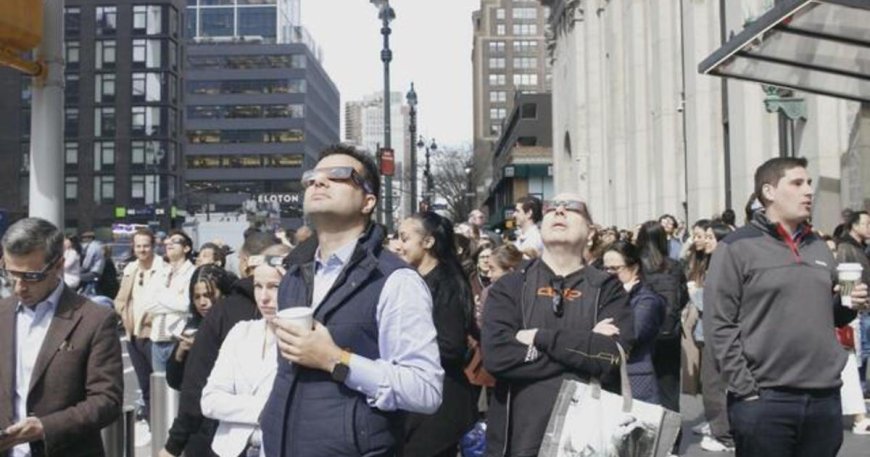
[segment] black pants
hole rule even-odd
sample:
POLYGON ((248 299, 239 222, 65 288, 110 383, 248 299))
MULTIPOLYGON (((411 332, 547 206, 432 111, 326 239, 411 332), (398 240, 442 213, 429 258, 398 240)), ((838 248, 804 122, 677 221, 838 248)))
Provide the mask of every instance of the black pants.
POLYGON ((729 394, 728 403, 728 410, 736 446, 736 457, 835 457, 843 442, 842 417, 841 403, 839 389, 820 390, 816 391, 789 389, 762 389, 757 400, 749 400, 737 401, 729 394))
POLYGON ((144 403, 144 416, 146 421, 150 421, 150 376, 152 372, 151 353, 151 340, 142 338, 132 337, 127 343, 127 350, 132 364, 141 390, 144 403))
POLYGON ((705 417, 710 426, 712 436, 727 446, 733 446, 733 439, 731 435, 728 417, 726 394, 726 386, 723 380, 717 363, 708 344, 702 348, 702 358, 700 367, 702 388, 702 395, 705 417))

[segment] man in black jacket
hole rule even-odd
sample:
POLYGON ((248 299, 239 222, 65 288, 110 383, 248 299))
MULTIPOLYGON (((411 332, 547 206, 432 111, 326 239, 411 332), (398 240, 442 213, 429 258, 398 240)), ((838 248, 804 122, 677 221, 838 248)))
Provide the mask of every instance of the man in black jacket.
POLYGON ((618 380, 619 355, 617 341, 628 351, 634 335, 632 313, 626 294, 617 278, 584 264, 584 255, 591 218, 585 204, 576 196, 564 193, 545 205, 542 229, 544 248, 542 257, 529 263, 520 271, 508 274, 493 285, 484 307, 482 346, 485 367, 497 380, 487 428, 487 457, 528 457, 537 455, 553 407, 563 379, 600 379, 606 386, 618 380))
MULTIPOLYGON (((835 457, 843 441, 840 392, 841 373, 846 362, 846 355, 834 336, 834 326, 850 322, 855 316, 855 311, 842 307, 834 286, 837 280, 836 263, 826 244, 812 230, 808 223, 812 210, 813 185, 804 158, 774 158, 763 164, 755 173, 755 191, 765 210, 755 214, 753 220, 721 241, 713 254, 704 290, 704 334, 727 386, 729 418, 738 457, 766 456, 835 457)), ((867 302, 867 287, 861 283, 852 293, 853 305, 863 308, 867 302)))
POLYGON ((240 271, 242 278, 234 284, 232 293, 222 300, 218 301, 199 327, 185 367, 178 414, 169 432, 169 436, 160 457, 178 456, 183 452, 187 455, 201 457, 212 456, 211 443, 216 427, 216 422, 203 417, 200 407, 201 394, 217 358, 221 345, 229 332, 236 323, 245 320, 260 319, 260 314, 255 302, 253 290, 253 279, 249 276, 253 269, 247 268, 247 261, 251 256, 258 255, 267 248, 280 242, 273 235, 256 231, 247 237, 240 253, 240 271))

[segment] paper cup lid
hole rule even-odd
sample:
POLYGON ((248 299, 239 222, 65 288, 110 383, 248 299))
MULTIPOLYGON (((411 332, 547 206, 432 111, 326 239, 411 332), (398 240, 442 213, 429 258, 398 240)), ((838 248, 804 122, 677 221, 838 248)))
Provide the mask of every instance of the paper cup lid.
POLYGON ((840 263, 837 268, 838 271, 843 272, 862 272, 864 267, 859 263, 840 263))

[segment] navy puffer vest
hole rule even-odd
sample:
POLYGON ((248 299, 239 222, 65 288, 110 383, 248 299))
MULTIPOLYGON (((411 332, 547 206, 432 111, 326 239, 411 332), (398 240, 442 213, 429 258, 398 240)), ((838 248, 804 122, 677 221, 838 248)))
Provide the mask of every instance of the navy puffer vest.
MULTIPOLYGON (((279 356, 279 366, 272 392, 261 416, 264 445, 268 456, 294 457, 393 456, 402 432, 403 414, 399 412, 383 412, 369 406, 364 395, 332 380, 329 373, 293 365, 279 356)), ((384 230, 373 224, 359 240, 351 259, 315 312, 315 319, 328 328, 335 343, 357 355, 376 360, 380 358, 376 314, 380 294, 389 275, 399 268, 410 268, 395 255, 382 249, 384 230)), ((316 242, 313 238, 295 249, 288 259, 288 270, 280 285, 278 301, 280 309, 299 306, 310 306, 312 299, 316 242)))

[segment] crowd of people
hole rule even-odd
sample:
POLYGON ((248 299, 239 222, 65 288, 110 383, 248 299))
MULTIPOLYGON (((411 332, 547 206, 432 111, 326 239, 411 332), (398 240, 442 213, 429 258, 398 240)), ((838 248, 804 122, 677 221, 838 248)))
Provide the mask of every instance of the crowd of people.
POLYGON ((870 271, 866 242, 870 239, 870 214, 849 211, 833 237, 819 233, 810 226, 812 190, 805 159, 772 159, 758 168, 742 227, 731 209, 687 227, 670 214, 629 228, 599 226, 582 196, 565 192, 546 202, 529 195, 517 200, 514 215, 517 231, 491 232, 481 210, 458 223, 433 212, 414 213, 391 234, 372 220, 381 186, 377 168, 369 155, 338 145, 323 152, 315 168, 304 173, 306 227, 287 237, 250 229, 238 251, 238 269, 227 265, 227 247, 208 242, 197 249, 184 230, 171 230, 160 243, 153 232, 141 228, 132 237, 132 257, 113 283, 104 271, 111 262, 91 233, 82 234, 83 247, 46 221, 28 218, 13 224, 2 239, 4 274, 11 296, 0 302, 0 360, 7 360, 0 384, 14 396, 1 404, 0 455, 102 455, 99 431, 120 414, 123 385, 118 320, 141 391, 143 425, 149 421, 151 373, 165 371, 168 384, 181 392, 179 409, 165 443, 152 443, 163 456, 359 456, 456 457, 466 434, 478 423, 486 423, 485 456, 536 457, 563 380, 597 380, 608 390, 620 393, 620 349, 627 351, 628 381, 635 399, 680 412, 680 393, 702 395, 706 423, 696 427, 706 451, 736 451, 738 456, 835 456, 842 443, 841 415, 851 416, 854 434, 870 434, 864 403, 868 354, 867 287, 870 271), (863 265, 861 283, 842 291, 837 269, 843 263, 863 265), (110 309, 83 296, 111 296, 110 309))

